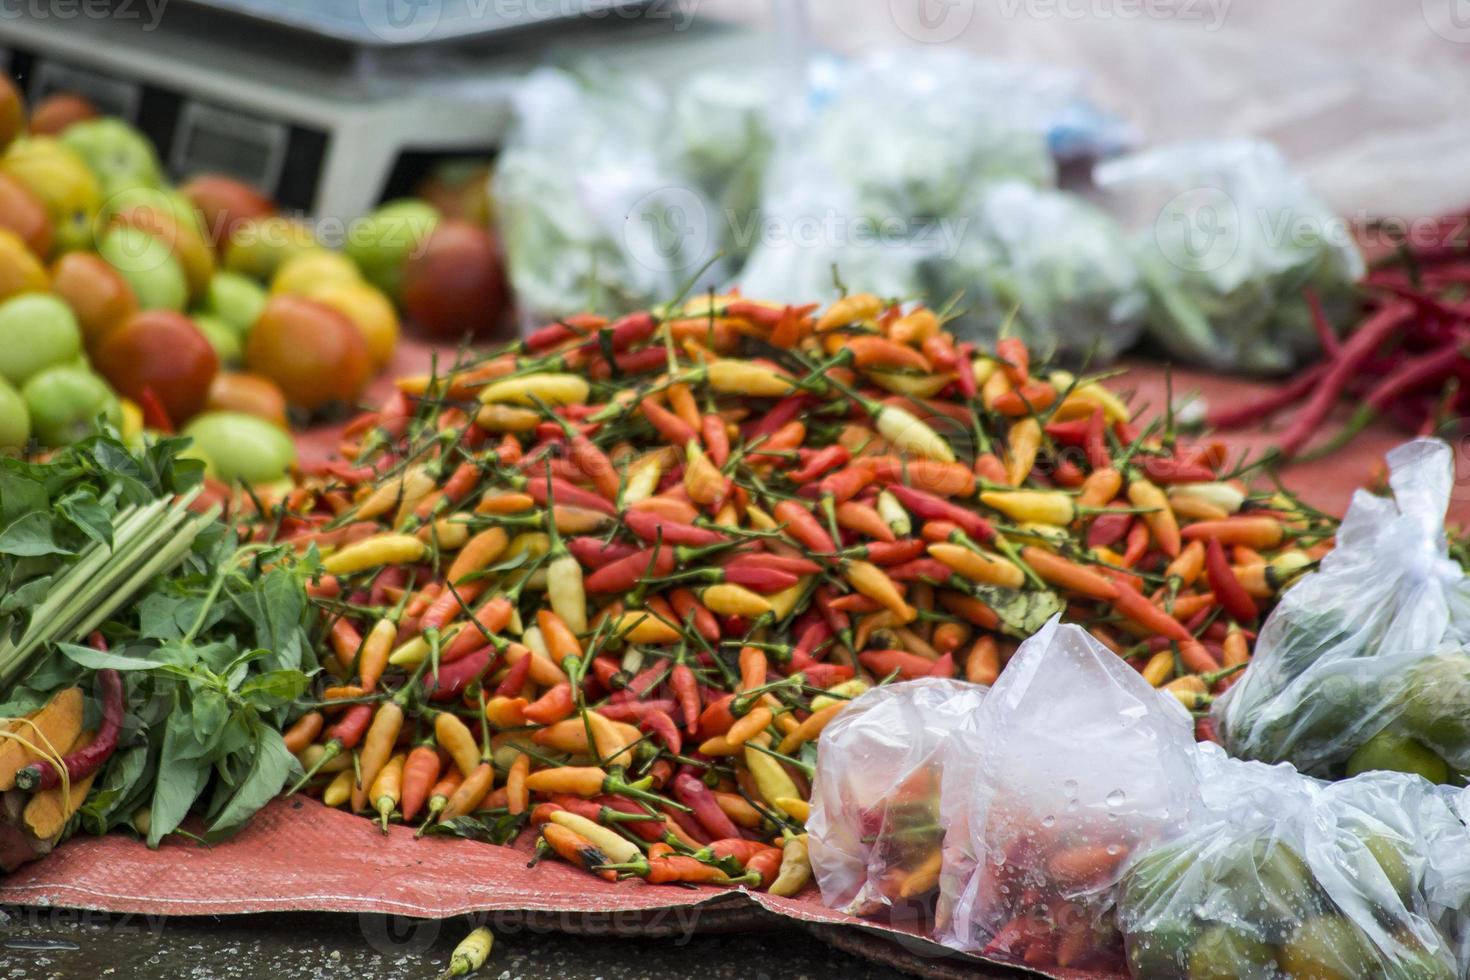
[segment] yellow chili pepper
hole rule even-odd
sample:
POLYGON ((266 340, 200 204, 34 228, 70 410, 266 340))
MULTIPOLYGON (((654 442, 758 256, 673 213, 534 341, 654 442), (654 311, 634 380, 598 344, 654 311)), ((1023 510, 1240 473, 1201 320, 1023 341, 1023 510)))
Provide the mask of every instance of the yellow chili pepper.
POLYGON ((1095 470, 1084 480, 1077 499, 1077 505, 1084 507, 1103 507, 1115 499, 1122 487, 1123 475, 1119 470, 1111 467, 1095 470))
POLYGON ((381 821, 383 832, 387 833, 389 818, 401 799, 403 770, 407 757, 407 753, 396 753, 384 766, 372 783, 369 793, 369 797, 381 821))
POLYGON ((792 897, 799 893, 812 879, 812 869, 809 857, 806 834, 788 836, 784 844, 781 864, 777 877, 768 890, 770 894, 782 897, 792 897))
POLYGON ((1173 676, 1175 665, 1175 657, 1171 650, 1162 650, 1153 655, 1143 669, 1142 676, 1152 687, 1160 687, 1164 684, 1173 676))
POLYGON ((823 729, 838 712, 846 705, 842 702, 838 702, 814 711, 793 730, 785 735, 778 748, 781 753, 789 755, 796 751, 801 745, 818 737, 823 729))
POLYGON ((429 549, 425 543, 412 535, 402 534, 381 534, 350 545, 324 559, 322 564, 325 572, 335 575, 346 575, 386 565, 409 564, 424 560, 429 549))
POLYGON ((808 801, 797 798, 779 798, 774 804, 778 809, 793 819, 804 823, 810 818, 810 805, 808 801))
POLYGON ((636 860, 641 854, 640 849, 628 839, 605 827, 578 814, 563 809, 551 812, 550 820, 579 834, 597 846, 612 863, 627 863, 636 860))
POLYGON ((480 763, 480 749, 468 727, 456 715, 442 712, 434 717, 435 736, 439 746, 447 752, 463 776, 468 777, 473 773, 480 763))
POLYGON ((817 320, 814 329, 818 332, 824 332, 853 323, 858 323, 876 318, 883 311, 883 301, 877 296, 871 293, 853 293, 836 300, 817 320))
POLYGON ((355 509, 355 517, 364 520, 379 517, 393 509, 400 501, 412 495, 416 500, 435 487, 436 482, 424 466, 415 466, 377 485, 359 503, 355 509))
POLYGON ((480 407, 476 412, 475 421, 480 428, 495 434, 523 433, 533 431, 541 420, 540 414, 532 409, 515 407, 502 404, 487 404, 480 407))
POLYGON ((590 394, 590 384, 585 377, 575 374, 541 373, 501 379, 483 388, 479 395, 480 401, 485 404, 504 403, 533 406, 538 400, 552 406, 559 406, 586 403, 590 394))
POLYGON ((944 543, 935 543, 928 546, 928 553, 961 575, 973 582, 1013 589, 1021 588, 1025 580, 1024 574, 1016 565, 999 557, 954 544, 944 543))
POLYGON ((885 405, 875 414, 874 420, 879 432, 894 448, 927 458, 945 462, 955 462, 955 456, 950 445, 927 424, 906 410, 897 406, 885 405))
POLYGON ((1149 529, 1155 543, 1170 558, 1178 556, 1181 549, 1180 531, 1177 520, 1163 491, 1147 480, 1140 477, 1130 481, 1128 488, 1128 499, 1136 507, 1148 510, 1142 516, 1149 529))
POLYGON ((646 454, 628 466, 628 473, 621 500, 624 506, 649 498, 655 493, 664 469, 664 455, 660 452, 646 454))
POLYGON ((765 597, 770 605, 770 611, 775 621, 779 623, 787 619, 794 610, 797 603, 805 593, 807 580, 804 578, 793 585, 781 591, 765 597))
POLYGON ((827 693, 815 696, 810 704, 813 712, 822 710, 831 705, 845 705, 855 698, 869 690, 870 686, 866 681, 860 678, 852 678, 827 688, 827 693))
POLYGON ((691 441, 686 448, 686 462, 683 480, 685 489, 692 501, 697 504, 706 505, 712 504, 724 497, 727 491, 727 480, 721 472, 707 456, 697 443, 691 441))
POLYGON ((770 734, 762 733, 749 740, 743 750, 744 761, 754 780, 761 796, 766 803, 773 806, 775 800, 785 798, 799 798, 800 794, 794 782, 777 760, 761 751, 756 746, 767 747, 770 743, 770 734))
POLYGON ((567 553, 551 561, 547 567, 547 597, 552 609, 573 633, 585 633, 588 629, 585 593, 582 568, 576 558, 567 553))
POLYGON ((360 776, 352 790, 352 807, 355 812, 361 812, 370 801, 370 789, 378 774, 390 759, 405 717, 403 709, 395 700, 387 700, 380 705, 361 744, 358 765, 360 776))
POLYGON ((711 611, 720 615, 735 615, 747 617, 756 617, 773 610, 769 599, 744 587, 730 583, 719 583, 702 590, 701 601, 711 611))
POLYGON ((1034 465, 1042 440, 1042 428, 1039 420, 1033 417, 1026 417, 1012 424, 1008 436, 1007 482, 1012 486, 1019 486, 1029 475, 1034 465))
POLYGON ((1076 505, 1072 497, 1059 491, 1018 491, 985 491, 980 494, 981 503, 1016 520, 1045 523, 1059 526, 1071 523, 1076 518, 1076 505))
POLYGON ((745 395, 755 397, 783 397, 795 391, 794 381, 776 369, 768 366, 742 360, 725 358, 708 365, 706 369, 709 387, 718 393, 745 395))
POLYGON ((917 611, 906 602, 901 592, 892 580, 877 566, 865 561, 852 561, 847 564, 845 578, 858 592, 879 603, 894 614, 903 624, 917 619, 917 611))
POLYGON ((674 625, 663 621, 646 610, 634 610, 621 613, 614 622, 612 634, 621 638, 626 642, 640 644, 657 645, 677 642, 681 635, 674 625))
POLYGON ((1163 689, 1175 697, 1183 706, 1192 711, 1205 709, 1212 702, 1204 681, 1197 675, 1188 675, 1176 679, 1165 685, 1163 689))
POLYGON ((1209 483, 1194 483, 1176 484, 1170 487, 1169 494, 1170 498, 1190 498, 1202 501, 1224 511, 1227 515, 1237 513, 1245 502, 1246 494, 1243 489, 1230 482, 1211 482, 1209 483))
POLYGON ((347 763, 347 767, 339 770, 323 792, 322 801, 324 805, 331 807, 340 807, 349 801, 351 796, 354 775, 350 767, 351 758, 350 754, 343 754, 341 758, 347 763))

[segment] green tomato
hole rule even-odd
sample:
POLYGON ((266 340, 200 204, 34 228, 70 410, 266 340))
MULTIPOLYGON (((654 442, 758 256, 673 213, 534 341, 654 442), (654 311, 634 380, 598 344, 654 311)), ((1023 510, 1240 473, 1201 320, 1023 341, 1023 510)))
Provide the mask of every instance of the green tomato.
POLYGON ((0 377, 19 386, 40 370, 77 359, 82 353, 82 339, 80 329, 72 310, 59 298, 50 294, 26 293, 11 298, 0 305, 0 372, 0 377))
POLYGON ((103 203, 99 218, 99 227, 107 227, 111 217, 134 206, 144 206, 159 211, 172 217, 186 228, 193 229, 203 235, 205 231, 198 213, 188 198, 174 188, 146 186, 130 186, 109 195, 103 203))
POLYGON ((161 168, 152 143, 139 131, 117 118, 104 117, 76 122, 64 130, 59 139, 82 157, 97 178, 105 195, 136 186, 155 186, 162 181, 161 168))
POLYGON ((219 271, 210 279, 204 301, 205 312, 231 328, 237 337, 244 338, 258 318, 267 300, 267 292, 255 281, 238 273, 227 271, 219 271))
POLYGON ((1321 913, 1327 906, 1326 897, 1305 863, 1294 849, 1278 840, 1257 840, 1232 855, 1221 859, 1214 869, 1213 877, 1218 894, 1258 928, 1265 938, 1272 941, 1282 938, 1301 922, 1321 913))
POLYGON ((1458 651, 1423 658, 1405 670, 1401 679, 1402 690, 1397 699, 1403 708, 1394 726, 1447 757, 1460 761, 1470 750, 1470 713, 1463 709, 1470 701, 1470 657, 1458 651))
POLYGON ((1280 957, 1281 966, 1288 976, 1305 980, 1354 980, 1379 975, 1370 944, 1360 930, 1346 919, 1336 916, 1323 916, 1303 922, 1293 933, 1282 949, 1280 957))
POLYGON ((1372 737, 1353 752, 1347 763, 1346 775, 1350 777, 1367 771, 1382 770, 1419 774, 1432 783, 1442 784, 1449 781, 1451 774, 1448 764, 1433 751, 1409 736, 1385 730, 1372 737))
POLYGON ((108 231, 99 244, 98 251, 102 258, 114 266, 133 288, 141 309, 167 309, 182 312, 188 297, 188 282, 182 267, 167 245, 157 237, 132 226, 117 226, 108 231))
POLYGON ((239 336, 234 329, 216 316, 206 313, 192 315, 193 323, 214 348, 221 363, 226 366, 237 366, 242 358, 242 344, 239 336))
POLYGON ((1390 956, 1386 956, 1381 964, 1385 980, 1455 980, 1456 972, 1450 952, 1442 948, 1437 953, 1426 948, 1422 942, 1411 933, 1403 932, 1393 937, 1398 943, 1390 956))
POLYGON ((1275 948, 1242 931, 1223 925, 1215 925, 1203 932, 1190 950, 1188 976, 1189 980, 1245 980, 1249 978, 1267 978, 1275 976, 1275 948))
POLYGON ((1160 978, 1164 980, 1186 980, 1190 949, 1197 932, 1191 923, 1171 919, 1147 929, 1131 933, 1127 936, 1126 949, 1130 975, 1136 977, 1160 978))
POLYGON ((403 265, 438 223, 439 217, 437 210, 424 201, 416 199, 401 199, 386 203, 350 228, 344 244, 344 251, 357 265, 365 278, 389 295, 397 298, 403 265))
POLYGON ((0 380, 0 454, 11 454, 24 449, 29 439, 31 425, 30 414, 23 397, 14 387, 7 382, 0 380))
POLYGON ((121 409, 116 396, 102 379, 89 371, 70 365, 64 365, 47 369, 35 375, 24 385, 22 392, 33 423, 34 434, 41 443, 50 446, 64 446, 96 433, 100 429, 99 418, 114 427, 121 423, 121 409))
POLYGON ((194 440, 194 446, 214 477, 226 482, 240 481, 252 484, 265 484, 282 478, 295 459, 295 446, 290 434, 260 417, 238 412, 221 411, 200 414, 182 432, 194 440))
POLYGON ((1365 828, 1354 828, 1353 833, 1361 842, 1364 848, 1381 870, 1396 894, 1403 900, 1407 900, 1415 883, 1415 875, 1400 840, 1387 834, 1374 832, 1365 828))

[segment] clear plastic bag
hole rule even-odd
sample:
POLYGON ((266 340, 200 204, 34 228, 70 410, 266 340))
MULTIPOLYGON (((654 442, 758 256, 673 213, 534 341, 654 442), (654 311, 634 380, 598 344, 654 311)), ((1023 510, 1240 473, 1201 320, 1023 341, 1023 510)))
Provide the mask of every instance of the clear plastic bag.
POLYGON ((1026 67, 985 62, 952 50, 891 49, 834 70, 835 81, 817 94, 815 106, 784 121, 763 193, 757 242, 738 281, 747 294, 793 303, 827 300, 839 292, 834 277, 880 295, 915 296, 923 289, 920 263, 951 260, 974 225, 973 205, 985 184, 1004 179, 1051 186, 1056 169, 1048 147, 1048 133, 1021 93, 1034 90, 1026 67))
POLYGON ((1150 337, 1175 357, 1213 369, 1265 373, 1285 371, 1318 348, 1303 290, 1314 289, 1331 323, 1344 324, 1353 310, 1353 284, 1365 268, 1349 229, 1288 165, 1271 143, 1242 140, 1173 143, 1101 164, 1094 169, 1094 181, 1110 195, 1111 203, 1135 235, 1134 251, 1151 296, 1148 324, 1150 337))
POLYGON ((1131 975, 1152 980, 1258 980, 1379 977, 1397 980, 1447 980, 1464 975, 1456 940, 1460 910, 1465 903, 1470 834, 1455 814, 1448 795, 1415 776, 1378 772, 1335 784, 1323 784, 1290 768, 1229 759, 1213 745, 1200 747, 1200 770, 1207 803, 1187 832, 1135 858, 1123 874, 1118 892, 1117 923, 1125 938, 1131 975))
POLYGON ((713 261, 720 246, 721 215, 697 181, 683 173, 660 126, 668 113, 667 98, 653 84, 602 73, 595 87, 562 70, 542 68, 526 77, 513 94, 515 121, 497 165, 493 182, 497 221, 518 306, 530 322, 590 309, 615 315, 669 300, 702 268, 696 289, 728 279, 728 265, 713 261))
POLYGON ((957 896, 941 896, 941 905, 953 911, 936 935, 944 944, 1021 962, 1037 968, 1120 969, 1123 946, 1111 920, 1112 884, 1130 854, 1180 830, 1198 803, 1192 722, 1178 703, 1154 690, 1134 670, 1081 628, 1053 619, 1019 648, 987 699, 976 738, 978 753, 965 830, 952 826, 945 840, 946 882, 961 882, 957 896))
POLYGON ((947 776, 942 753, 983 703, 989 688, 956 680, 926 678, 878 687, 860 696, 828 723, 818 742, 818 765, 807 826, 811 863, 826 905, 863 916, 895 908, 907 918, 917 918, 906 907, 921 904, 939 881, 942 830, 938 823, 941 785, 947 776))
POLYGON ((1470 580, 1448 555, 1443 523, 1454 485, 1453 452, 1442 440, 1414 440, 1389 452, 1391 499, 1358 490, 1338 531, 1336 548, 1323 559, 1319 570, 1304 577, 1285 594, 1262 628, 1250 668, 1214 707, 1224 745, 1236 756, 1270 762, 1289 761, 1308 774, 1331 778, 1368 769, 1406 768, 1439 783, 1470 771, 1470 682, 1470 580))
POLYGON ((1034 350, 1075 364, 1087 358, 1109 362, 1134 343, 1142 331, 1149 300, 1122 229, 1109 215, 1077 196, 1010 180, 988 187, 981 195, 974 220, 954 257, 926 263, 925 280, 928 294, 936 299, 959 295, 963 314, 949 325, 959 336, 992 344, 1010 313, 1017 313, 1012 330, 1034 350))

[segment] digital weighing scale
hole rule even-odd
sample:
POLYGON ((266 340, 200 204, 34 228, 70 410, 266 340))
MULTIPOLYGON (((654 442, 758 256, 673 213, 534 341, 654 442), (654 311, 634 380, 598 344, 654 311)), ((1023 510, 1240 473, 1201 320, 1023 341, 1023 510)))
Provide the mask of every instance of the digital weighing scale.
POLYGON ((141 0, 115 0, 109 17, 82 17, 96 5, 83 3, 71 18, 21 4, 0 14, 0 60, 32 103, 55 91, 76 91, 143 130, 153 140, 167 169, 177 181, 202 172, 227 172, 265 191, 284 208, 345 223, 386 198, 403 194, 439 159, 492 158, 510 120, 509 93, 516 77, 534 66, 593 54, 611 64, 676 77, 681 68, 722 59, 732 65, 753 59, 754 34, 694 17, 696 0, 173 0, 150 7, 141 0))

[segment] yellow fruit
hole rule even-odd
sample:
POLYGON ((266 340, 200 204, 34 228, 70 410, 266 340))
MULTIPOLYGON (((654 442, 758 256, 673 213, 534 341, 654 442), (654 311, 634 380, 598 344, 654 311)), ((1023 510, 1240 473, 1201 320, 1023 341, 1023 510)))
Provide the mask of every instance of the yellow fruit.
POLYGON ((310 229, 300 221, 273 215, 264 217, 245 219, 233 227, 224 250, 224 269, 249 276, 263 282, 270 280, 281 265, 292 257, 301 253, 321 249, 310 229))
POLYGON ((19 236, 6 229, 0 228, 0 301, 23 292, 45 292, 49 287, 49 279, 44 267, 19 236))
POLYGON ((318 286, 329 283, 361 283, 361 277, 355 264, 343 254, 323 249, 319 249, 294 255, 286 259, 278 268, 270 283, 270 295, 290 294, 306 295, 318 286))
POLYGON ((126 398, 119 398, 121 417, 120 431, 126 443, 133 444, 142 434, 144 421, 141 408, 134 402, 126 398))
POLYGON ((367 344, 374 371, 380 371, 392 357, 400 337, 400 327, 396 310, 383 292, 363 282, 326 282, 305 293, 308 297, 334 309, 346 316, 363 335, 367 344))
POLYGON ((13 143, 0 160, 0 171, 23 183, 44 205, 54 224, 53 252, 63 252, 92 246, 93 223, 101 204, 101 189, 94 175, 77 153, 51 137, 30 137, 13 143))

